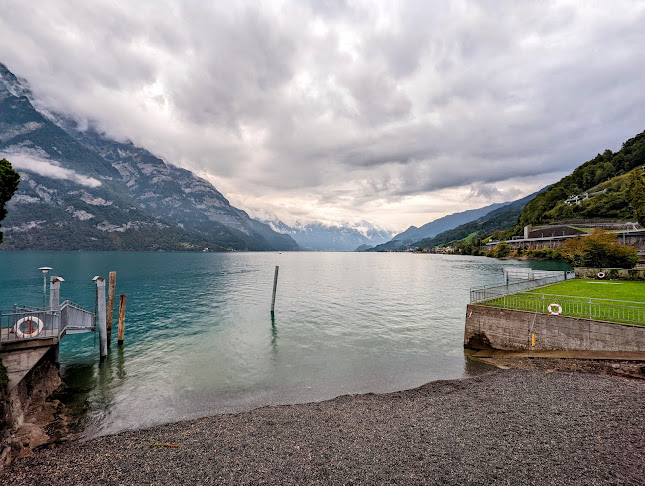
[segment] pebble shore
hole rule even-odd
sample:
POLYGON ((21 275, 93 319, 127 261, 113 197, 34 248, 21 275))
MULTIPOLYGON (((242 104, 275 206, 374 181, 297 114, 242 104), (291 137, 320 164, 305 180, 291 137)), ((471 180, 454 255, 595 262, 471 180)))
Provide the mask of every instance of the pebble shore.
POLYGON ((326 402, 266 407, 243 413, 222 415, 67 443, 56 448, 37 451, 32 457, 18 459, 0 474, 0 485, 121 484, 531 484, 607 484, 642 485, 645 477, 645 380, 590 374, 509 369, 460 380, 432 382, 416 389, 380 395, 343 396, 326 402))

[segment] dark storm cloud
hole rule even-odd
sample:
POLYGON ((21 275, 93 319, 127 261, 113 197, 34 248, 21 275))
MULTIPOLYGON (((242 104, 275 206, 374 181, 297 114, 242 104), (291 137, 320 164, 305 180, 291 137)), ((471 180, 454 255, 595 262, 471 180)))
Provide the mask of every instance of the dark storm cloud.
POLYGON ((316 217, 316 206, 309 201, 349 213, 360 207, 360 217, 381 218, 378 205, 385 201, 403 212, 410 200, 426 199, 431 207, 449 191, 461 194, 444 212, 461 209, 467 199, 472 206, 531 192, 607 148, 613 149, 645 127, 645 63, 641 62, 641 46, 645 45, 645 4, 634 2, 530 2, 328 1, 259 3, 243 1, 216 5, 199 1, 122 2, 21 2, 4 0, 1 22, 0 59, 19 75, 28 78, 40 105, 49 109, 70 112, 117 137, 128 137, 171 161, 213 177, 231 199, 251 210, 262 208, 316 217))

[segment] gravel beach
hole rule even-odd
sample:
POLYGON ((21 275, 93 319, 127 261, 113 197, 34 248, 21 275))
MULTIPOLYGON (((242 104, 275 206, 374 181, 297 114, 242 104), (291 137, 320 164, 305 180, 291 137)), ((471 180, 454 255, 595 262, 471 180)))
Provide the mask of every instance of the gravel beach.
POLYGON ((461 380, 433 382, 413 390, 380 395, 345 396, 319 403, 267 407, 243 413, 209 417, 64 444, 15 461, 0 476, 0 484, 40 485, 81 484, 350 484, 644 484, 645 472, 645 381, 604 375, 509 369, 461 380))

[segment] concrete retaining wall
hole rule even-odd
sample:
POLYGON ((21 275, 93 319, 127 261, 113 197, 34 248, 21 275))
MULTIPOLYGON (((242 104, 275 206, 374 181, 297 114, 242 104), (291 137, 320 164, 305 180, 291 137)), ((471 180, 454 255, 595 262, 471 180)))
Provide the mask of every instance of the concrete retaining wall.
POLYGON ((610 280, 614 279, 623 280, 629 280, 636 281, 640 280, 645 281, 645 269, 628 269, 606 268, 597 268, 575 267, 575 274, 576 278, 597 279, 598 272, 603 272, 605 275, 604 280, 610 280))
POLYGON ((464 346, 469 349, 485 349, 489 347, 502 350, 578 350, 601 351, 645 351, 645 326, 623 324, 561 316, 556 316, 470 304, 467 308, 464 341, 464 346), (532 347, 531 334, 535 334, 535 345, 532 347))

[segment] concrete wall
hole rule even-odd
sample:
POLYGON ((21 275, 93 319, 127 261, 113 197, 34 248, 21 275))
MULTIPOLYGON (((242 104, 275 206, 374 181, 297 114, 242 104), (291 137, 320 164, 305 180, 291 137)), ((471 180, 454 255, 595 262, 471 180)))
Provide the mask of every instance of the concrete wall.
POLYGON ((464 341, 464 346, 469 349, 485 349, 489 347, 502 350, 582 350, 605 351, 645 351, 645 326, 641 326, 542 314, 470 304, 467 308, 464 341), (535 334, 535 346, 531 345, 531 333, 535 334))
POLYGON ((575 274, 576 278, 597 279, 598 272, 603 272, 605 275, 604 279, 607 280, 611 279, 628 280, 645 280, 645 269, 625 269, 603 268, 597 268, 575 267, 575 274))

